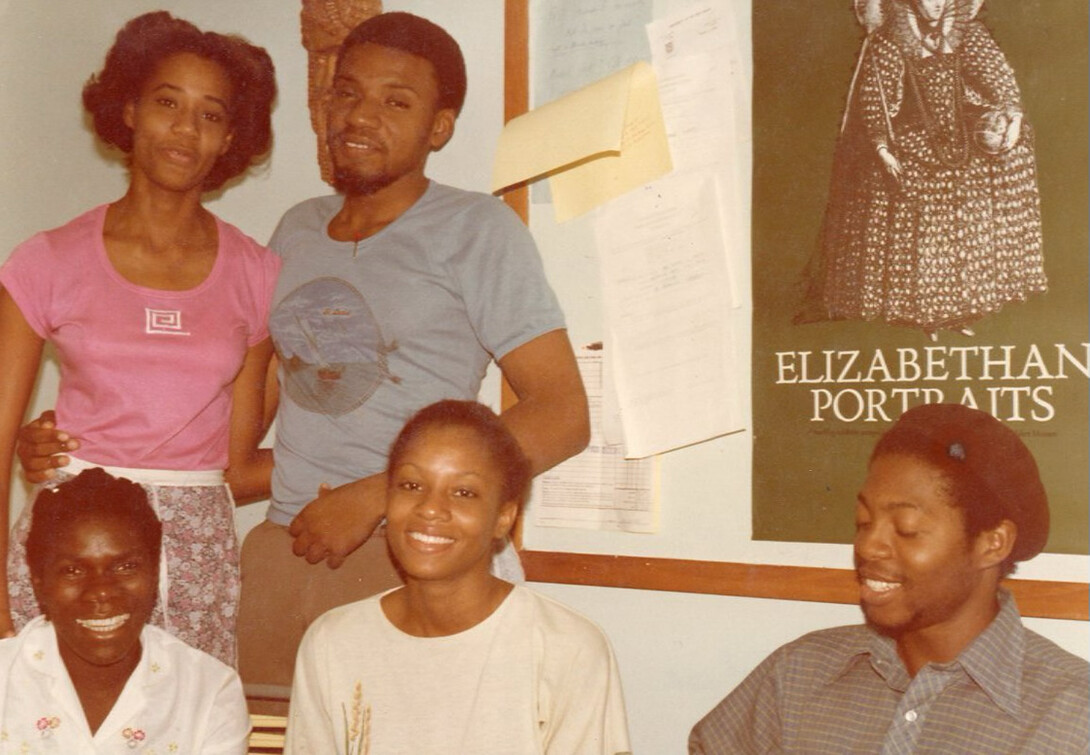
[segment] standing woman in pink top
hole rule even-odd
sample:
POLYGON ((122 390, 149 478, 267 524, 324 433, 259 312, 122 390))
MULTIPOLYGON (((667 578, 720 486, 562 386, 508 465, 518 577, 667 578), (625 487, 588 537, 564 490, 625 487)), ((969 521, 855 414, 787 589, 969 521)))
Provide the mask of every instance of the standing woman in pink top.
POLYGON ((60 481, 94 465, 143 484, 164 526, 158 602, 151 620, 186 642, 232 664, 235 659, 234 625, 239 591, 238 558, 231 492, 242 499, 266 489, 271 458, 256 449, 263 433, 264 380, 272 349, 265 322, 279 264, 277 257, 202 207, 202 194, 245 172, 271 145, 271 109, 276 91, 273 65, 266 51, 239 38, 204 31, 163 11, 135 17, 120 30, 102 69, 84 88, 83 100, 101 140, 127 154, 130 182, 126 195, 20 244, 0 270, 0 526, 0 574, 8 588, 0 591, 0 638, 38 614, 22 547, 29 521, 29 505, 9 535, 9 484, 16 434, 27 407, 46 340, 54 345, 61 367, 56 419, 78 442, 78 455, 57 476, 60 481))

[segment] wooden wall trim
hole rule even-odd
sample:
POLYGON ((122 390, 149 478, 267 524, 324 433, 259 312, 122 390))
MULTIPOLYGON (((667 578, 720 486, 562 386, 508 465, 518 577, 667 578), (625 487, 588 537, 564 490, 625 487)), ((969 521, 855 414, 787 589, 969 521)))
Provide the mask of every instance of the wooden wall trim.
MULTIPOLYGON (((613 587, 833 603, 856 604, 859 596, 852 570, 840 569, 640 557, 533 551, 522 551, 520 555, 528 581, 613 587)), ((1090 617, 1090 585, 1079 583, 1010 579, 1004 583, 1014 593, 1022 616, 1088 621, 1090 617)))
MULTIPOLYGON (((504 124, 529 110, 529 0, 505 0, 504 19, 504 124)), ((529 190, 525 185, 505 192, 502 198, 520 217, 524 223, 529 224, 529 190)), ((500 396, 501 410, 505 411, 518 401, 506 379, 501 379, 500 396)), ((522 542, 523 519, 521 513, 513 529, 512 538, 516 547, 520 547, 522 542)))
MULTIPOLYGON (((505 0, 504 123, 528 111, 529 103, 529 0, 505 0)), ((525 223, 529 222, 529 194, 526 185, 504 192, 503 198, 519 215, 525 223)))

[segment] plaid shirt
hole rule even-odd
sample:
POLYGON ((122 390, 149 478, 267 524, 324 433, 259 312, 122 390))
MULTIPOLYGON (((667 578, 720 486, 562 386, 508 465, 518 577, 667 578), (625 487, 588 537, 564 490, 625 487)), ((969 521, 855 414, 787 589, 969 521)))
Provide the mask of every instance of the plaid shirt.
POLYGON ((896 652, 895 642, 862 625, 835 628, 811 633, 778 649, 693 728, 689 742, 690 753, 995 753, 1088 753, 1090 729, 1090 664, 1022 626, 1013 597, 1001 590, 999 615, 953 662, 927 665, 911 678, 896 652))

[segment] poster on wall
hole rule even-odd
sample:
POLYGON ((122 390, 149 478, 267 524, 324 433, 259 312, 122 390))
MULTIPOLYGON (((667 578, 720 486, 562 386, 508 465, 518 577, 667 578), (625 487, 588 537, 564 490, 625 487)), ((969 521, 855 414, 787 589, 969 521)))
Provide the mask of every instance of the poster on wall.
POLYGON ((754 2, 753 367, 754 457, 753 538, 805 542, 851 542, 855 499, 873 442, 903 411, 921 403, 957 402, 988 411, 1017 431, 1034 453, 1050 497, 1053 523, 1048 552, 1087 554, 1090 345, 1088 331, 1087 4, 1082 0, 812 0, 806 3, 754 2))

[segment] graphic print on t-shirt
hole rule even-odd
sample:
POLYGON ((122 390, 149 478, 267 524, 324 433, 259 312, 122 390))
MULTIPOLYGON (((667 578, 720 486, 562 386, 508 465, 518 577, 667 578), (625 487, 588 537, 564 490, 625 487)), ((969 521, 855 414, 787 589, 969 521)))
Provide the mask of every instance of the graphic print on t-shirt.
POLYGON ((145 333, 150 334, 183 335, 189 336, 189 332, 183 330, 181 310, 166 310, 154 309, 145 307, 145 333))
POLYGON ((306 283, 285 296, 270 316, 270 329, 283 370, 286 394, 301 408, 331 416, 339 416, 354 410, 368 400, 384 379, 399 380, 388 371, 387 355, 396 348, 396 343, 387 344, 369 306, 356 288, 339 278, 323 277, 306 283))

